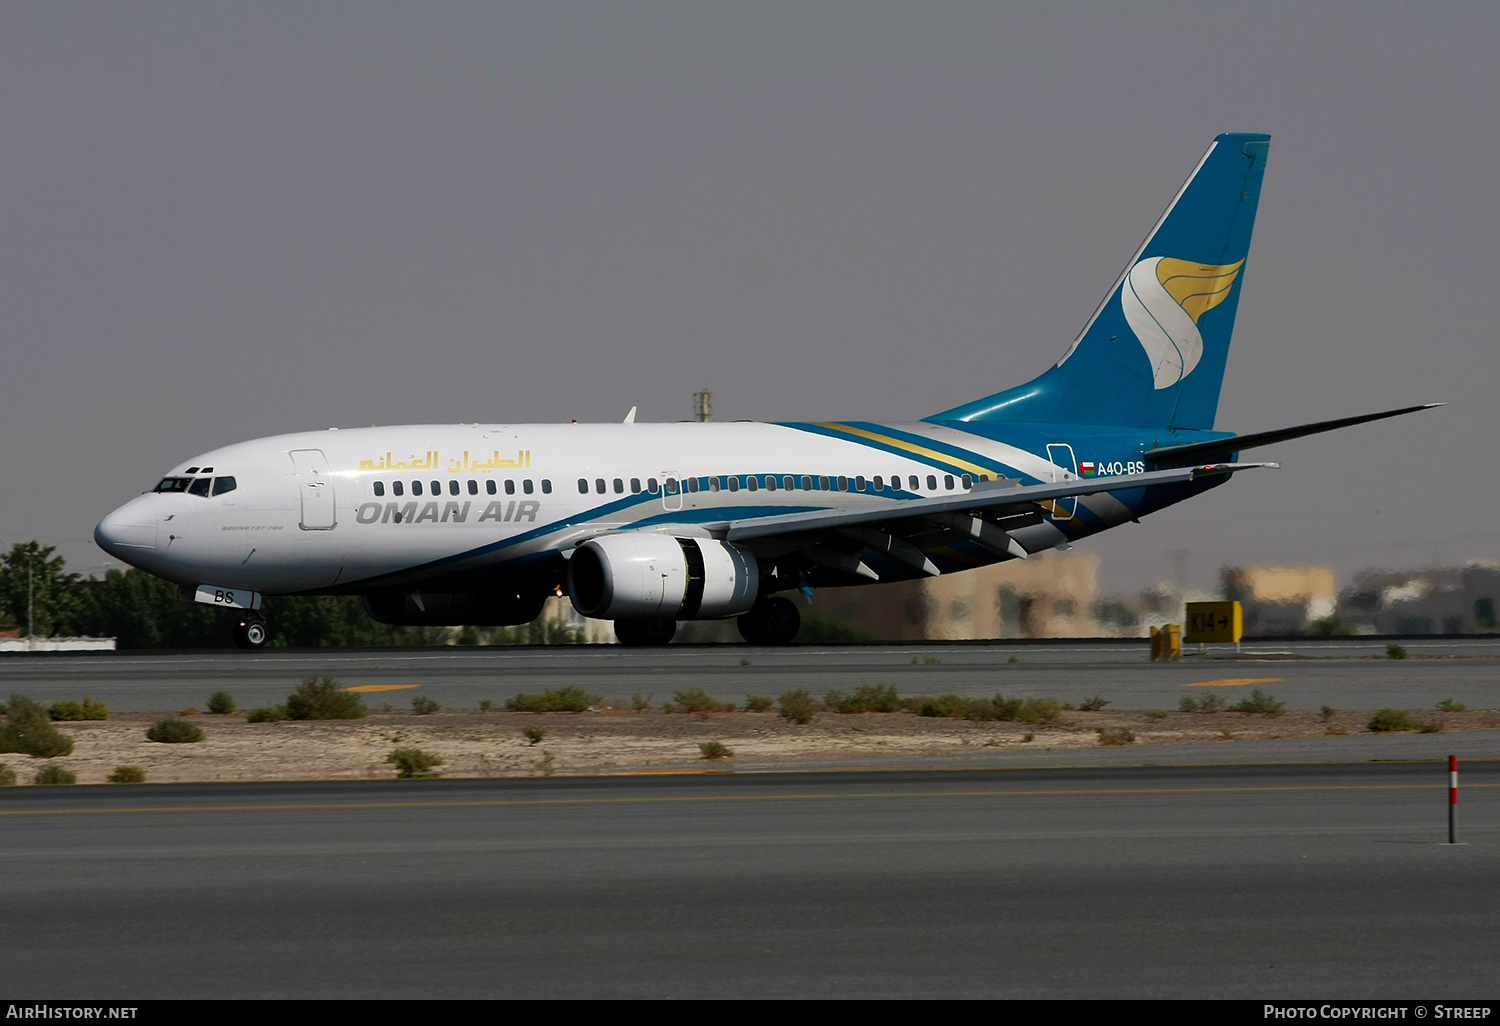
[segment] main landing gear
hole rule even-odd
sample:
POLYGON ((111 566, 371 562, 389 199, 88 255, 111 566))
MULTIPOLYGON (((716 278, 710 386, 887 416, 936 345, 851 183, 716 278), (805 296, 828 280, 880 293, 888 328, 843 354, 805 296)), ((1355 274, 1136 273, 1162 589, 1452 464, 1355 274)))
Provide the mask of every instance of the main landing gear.
POLYGON ((760 600, 750 611, 737 618, 737 626, 742 637, 751 644, 768 645, 782 645, 790 643, 796 636, 800 628, 800 615, 794 603, 785 597, 774 597, 760 600))
POLYGON ((235 621, 231 628, 232 637, 237 648, 253 650, 263 648, 268 638, 268 628, 265 619, 256 614, 235 621))
POLYGON ((668 619, 646 618, 648 619, 618 619, 614 621, 614 629, 617 638, 622 645, 633 647, 651 647, 667 645, 675 634, 676 621, 668 619))

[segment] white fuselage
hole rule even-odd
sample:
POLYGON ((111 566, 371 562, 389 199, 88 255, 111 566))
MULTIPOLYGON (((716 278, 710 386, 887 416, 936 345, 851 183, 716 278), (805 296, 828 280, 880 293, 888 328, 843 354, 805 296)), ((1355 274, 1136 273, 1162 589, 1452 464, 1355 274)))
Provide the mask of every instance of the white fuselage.
MULTIPOLYGON (((413 587, 461 574, 520 572, 603 532, 628 529, 706 536, 722 523, 778 513, 852 508, 957 492, 985 474, 1048 482, 1071 469, 1025 449, 935 424, 863 427, 766 423, 576 424, 556 425, 423 425, 295 433, 239 443, 198 455, 167 473, 184 490, 147 492, 105 517, 95 536, 117 558, 182 585, 214 584, 272 594, 413 587), (233 477, 233 489, 213 494, 212 480, 233 477)), ((1077 515, 1025 528, 1024 544, 1031 552, 1131 519, 1132 511, 1107 494, 1080 499, 1077 515)))

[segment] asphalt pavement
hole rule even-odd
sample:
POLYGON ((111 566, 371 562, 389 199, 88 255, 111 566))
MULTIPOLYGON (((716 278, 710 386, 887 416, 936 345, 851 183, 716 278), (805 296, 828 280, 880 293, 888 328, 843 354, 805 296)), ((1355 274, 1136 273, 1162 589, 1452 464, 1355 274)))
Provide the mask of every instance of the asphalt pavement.
POLYGON ((775 695, 802 687, 817 695, 868 684, 895 685, 902 694, 1016 695, 1075 702, 1098 693, 1121 709, 1176 708, 1181 697, 1216 690, 1232 699, 1237 690, 1260 685, 1293 708, 1429 708, 1446 697, 1475 708, 1500 708, 1500 638, 1407 640, 1408 659, 1385 659, 1386 641, 1355 638, 1246 643, 1237 656, 1230 645, 1212 649, 1205 658, 1190 654, 1178 663, 1151 663, 1146 642, 752 647, 719 645, 679 646, 648 650, 603 646, 231 652, 0 655, 0 699, 14 691, 47 703, 89 695, 120 711, 168 711, 205 706, 210 693, 229 689, 242 709, 282 701, 304 676, 332 676, 346 686, 415 685, 368 700, 403 706, 418 692, 451 707, 473 707, 483 699, 499 705, 516 693, 575 685, 608 699, 626 701, 638 693, 662 703, 678 689, 701 688, 725 701, 742 702, 747 693, 775 695))
POLYGON ((1487 998, 1497 991, 1495 923, 1500 920, 1500 762, 1464 764, 1459 846, 1446 845, 1446 766, 1423 762, 1351 765, 718 775, 280 785, 149 785, 0 789, 0 869, 5 991, 33 998, 270 997, 996 997, 1487 998))

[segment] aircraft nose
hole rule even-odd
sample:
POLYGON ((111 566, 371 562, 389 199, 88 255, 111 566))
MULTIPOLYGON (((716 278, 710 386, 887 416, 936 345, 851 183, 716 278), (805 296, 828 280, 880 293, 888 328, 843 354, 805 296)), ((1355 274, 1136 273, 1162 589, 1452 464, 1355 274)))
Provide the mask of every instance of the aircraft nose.
POLYGON ((94 537, 100 548, 116 558, 129 563, 137 562, 134 558, 156 548, 158 517, 150 495, 141 495, 107 515, 96 527, 94 537))

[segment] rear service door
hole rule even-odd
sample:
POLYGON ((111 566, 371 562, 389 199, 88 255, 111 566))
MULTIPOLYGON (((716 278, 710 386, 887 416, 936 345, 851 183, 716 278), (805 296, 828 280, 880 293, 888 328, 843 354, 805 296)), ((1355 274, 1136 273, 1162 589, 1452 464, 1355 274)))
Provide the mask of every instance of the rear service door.
MULTIPOLYGON (((1052 475, 1054 484, 1078 479, 1078 470, 1075 455, 1071 445, 1063 443, 1047 444, 1047 458, 1053 466, 1052 475)), ((1054 500, 1052 512, 1050 516, 1053 520, 1071 520, 1076 513, 1077 497, 1070 497, 1054 500)))
POLYGON ((292 450, 290 454, 297 473, 301 503, 301 526, 303 530, 330 530, 336 526, 336 510, 333 480, 329 473, 327 461, 321 449, 292 450))

